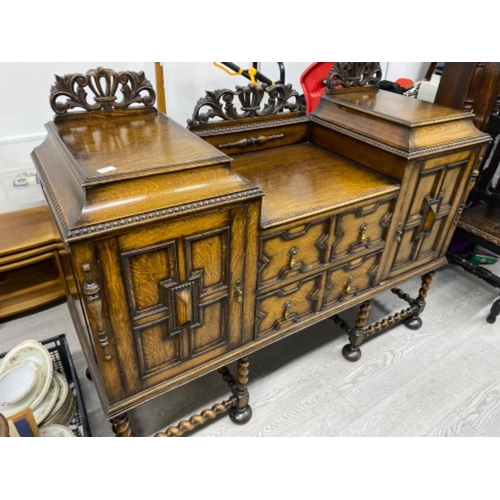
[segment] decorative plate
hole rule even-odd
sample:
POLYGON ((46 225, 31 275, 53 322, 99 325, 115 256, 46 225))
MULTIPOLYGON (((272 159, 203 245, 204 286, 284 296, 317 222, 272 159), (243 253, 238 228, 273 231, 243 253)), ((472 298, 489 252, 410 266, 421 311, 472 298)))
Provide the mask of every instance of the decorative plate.
POLYGON ((37 380, 38 372, 36 363, 31 361, 27 361, 17 366, 16 366, 0 375, 0 406, 11 406, 25 398, 32 390, 37 380))
POLYGON ((0 375, 13 368, 23 363, 27 360, 34 361, 39 366, 40 372, 40 376, 43 380, 43 384, 34 401, 29 406, 34 408, 41 403, 48 391, 52 381, 53 367, 52 361, 48 350, 38 342, 34 340, 27 340, 19 344, 6 354, 0 365, 0 375))
MULTIPOLYGON (((35 363, 34 363, 37 372, 37 376, 35 384, 29 393, 20 401, 12 405, 1 407, 1 412, 6 418, 28 408, 33 408, 32 404, 38 397, 42 389, 42 387, 45 381, 45 377, 41 374, 41 370, 39 366, 35 363)), ((33 361, 28 361, 31 363, 33 361)))
POLYGON ((39 405, 33 408, 33 412, 36 423, 39 425, 46 419, 50 412, 56 404, 60 388, 59 384, 55 376, 53 378, 48 391, 46 395, 39 405))
POLYGON ((75 435, 68 427, 60 425, 49 425, 51 426, 41 427, 39 430, 41 437, 76 437, 75 435))
POLYGON ((58 383, 59 387, 59 391, 57 399, 55 404, 46 420, 52 419, 57 413, 61 411, 61 413, 64 411, 65 403, 67 404, 67 399, 69 388, 66 379, 58 372, 54 370, 53 376, 54 380, 58 383))

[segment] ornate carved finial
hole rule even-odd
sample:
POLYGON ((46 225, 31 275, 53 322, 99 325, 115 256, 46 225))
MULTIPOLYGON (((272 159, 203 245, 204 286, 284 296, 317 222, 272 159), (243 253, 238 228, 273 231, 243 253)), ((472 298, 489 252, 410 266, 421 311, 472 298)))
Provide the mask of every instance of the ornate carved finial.
POLYGON ((326 93, 331 94, 340 88, 351 88, 365 86, 375 86, 380 82, 382 75, 381 67, 379 62, 335 62, 326 80, 326 93))
POLYGON ((235 91, 228 89, 224 89, 212 91, 206 91, 206 95, 198 101, 193 112, 192 118, 188 120, 188 129, 198 124, 205 124, 214 117, 218 117, 224 120, 235 120, 279 114, 286 110, 290 112, 303 111, 305 108, 297 91, 292 88, 291 84, 277 84, 269 86, 265 84, 250 84, 244 87, 237 86, 235 91), (238 107, 233 104, 236 96, 239 101, 241 113, 238 112, 238 107), (268 97, 267 101, 263 99, 267 93, 268 97), (201 110, 208 107, 206 111, 201 110))
POLYGON ((134 103, 141 103, 147 106, 154 106, 156 95, 150 82, 145 76, 144 72, 123 71, 119 72, 109 69, 99 67, 89 70, 85 75, 76 73, 62 76, 55 75, 56 80, 50 91, 50 105, 57 115, 65 114, 73 108, 82 108, 88 111, 125 109, 134 103), (89 102, 86 89, 90 89, 94 102, 89 102), (119 102, 116 95, 118 89, 122 91, 123 97, 119 102), (57 100, 62 97, 67 97, 67 101, 57 100))

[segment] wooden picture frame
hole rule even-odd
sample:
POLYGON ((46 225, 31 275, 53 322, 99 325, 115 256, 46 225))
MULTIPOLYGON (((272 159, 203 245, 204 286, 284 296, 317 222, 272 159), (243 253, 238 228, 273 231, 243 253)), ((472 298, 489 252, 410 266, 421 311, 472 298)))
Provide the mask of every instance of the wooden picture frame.
POLYGON ((13 437, 17 436, 20 437, 40 437, 39 429, 34 418, 33 412, 29 407, 7 418, 9 425, 10 436, 13 437))

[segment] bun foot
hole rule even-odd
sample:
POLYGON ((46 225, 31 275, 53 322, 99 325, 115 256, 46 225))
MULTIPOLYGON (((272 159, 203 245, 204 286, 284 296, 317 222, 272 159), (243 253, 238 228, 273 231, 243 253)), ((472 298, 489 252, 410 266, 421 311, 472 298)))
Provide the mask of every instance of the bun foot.
POLYGON ((87 366, 85 373, 87 379, 91 381, 92 381, 92 377, 89 369, 87 366))
POLYGON ((496 321, 496 315, 492 315, 490 314, 487 318, 487 322, 490 324, 494 324, 496 321))
POLYGON ((229 414, 232 421, 237 424, 242 425, 247 423, 250 419, 252 415, 252 410, 250 405, 246 405, 243 409, 239 409, 238 407, 234 407, 230 410, 229 414))
POLYGON ((418 317, 411 317, 404 321, 405 326, 413 330, 417 330, 421 328, 423 324, 422 320, 421 318, 417 316, 418 317))
POLYGON ((354 362, 355 362, 359 360, 361 356, 361 351, 358 347, 354 347, 349 344, 348 344, 343 347, 342 351, 343 357, 349 361, 354 362))

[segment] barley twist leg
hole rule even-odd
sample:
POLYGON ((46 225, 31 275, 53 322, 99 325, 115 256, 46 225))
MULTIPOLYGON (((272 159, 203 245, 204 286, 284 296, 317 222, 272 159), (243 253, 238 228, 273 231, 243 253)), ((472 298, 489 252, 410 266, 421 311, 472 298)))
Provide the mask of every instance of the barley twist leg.
POLYGON ((249 364, 248 357, 244 357, 239 360, 237 366, 237 372, 235 386, 232 393, 239 399, 237 405, 232 408, 229 413, 231 420, 235 423, 240 424, 244 424, 248 422, 252 415, 252 410, 249 404, 249 393, 247 388, 249 369, 248 370, 249 364))
POLYGON ((367 320, 371 306, 371 301, 368 300, 363 302, 360 307, 355 325, 355 328, 348 330, 349 339, 349 343, 343 347, 342 354, 349 361, 355 362, 359 360, 361 356, 361 351, 359 347, 364 339, 362 332, 367 320))
POLYGON ((422 284, 420 290, 419 288, 418 297, 415 301, 415 303, 418 307, 418 310, 413 314, 414 315, 403 322, 409 329, 417 330, 421 327, 423 323, 420 315, 423 311, 425 307, 426 303, 426 298, 430 288, 435 272, 431 270, 431 272, 425 274, 422 279, 422 284))
POLYGON ((127 414, 125 413, 118 416, 112 419, 111 418, 112 429, 116 437, 132 437, 132 432, 128 418, 127 414))

